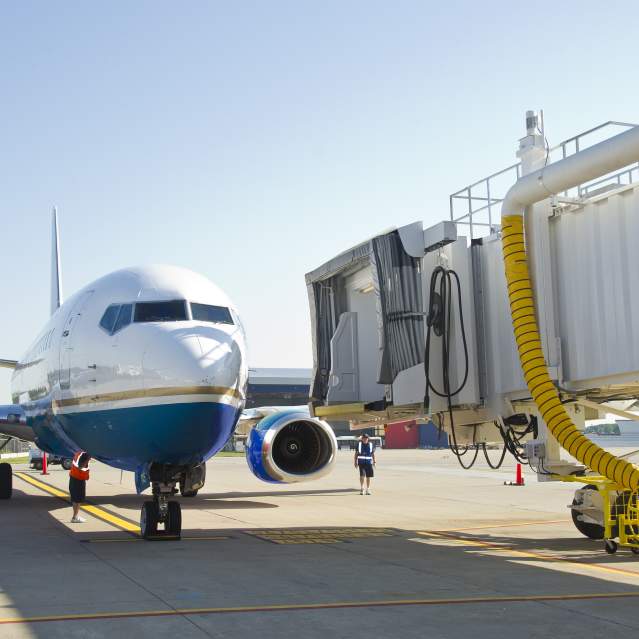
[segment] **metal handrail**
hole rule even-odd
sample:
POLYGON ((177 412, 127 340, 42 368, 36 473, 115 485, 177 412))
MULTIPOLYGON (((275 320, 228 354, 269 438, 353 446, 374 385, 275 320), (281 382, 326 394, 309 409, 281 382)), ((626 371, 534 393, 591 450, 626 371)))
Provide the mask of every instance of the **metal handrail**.
MULTIPOLYGON (((515 171, 516 176, 512 183, 521 177, 521 162, 518 162, 472 183, 450 195, 449 200, 450 219, 455 223, 469 226, 471 238, 473 237, 473 227, 499 228, 492 224, 492 207, 502 202, 503 198, 495 197, 491 190, 491 182, 510 171, 515 171), (460 200, 466 201, 468 209, 465 213, 455 216, 455 202, 460 200), (486 210, 488 214, 488 222, 479 222, 472 218, 486 210), (474 195, 472 190, 481 190, 482 195, 474 195)), ((588 148, 583 146, 582 142, 583 138, 608 127, 616 127, 633 128, 639 125, 631 123, 610 120, 567 139, 547 150, 547 161, 553 153, 561 150, 562 159, 588 148), (568 149, 569 145, 574 145, 574 150, 568 149)), ((633 171, 639 171, 639 163, 636 165, 592 182, 577 186, 578 197, 584 197, 597 186, 612 181, 622 186, 622 180, 626 175, 629 183, 633 182, 633 171)))

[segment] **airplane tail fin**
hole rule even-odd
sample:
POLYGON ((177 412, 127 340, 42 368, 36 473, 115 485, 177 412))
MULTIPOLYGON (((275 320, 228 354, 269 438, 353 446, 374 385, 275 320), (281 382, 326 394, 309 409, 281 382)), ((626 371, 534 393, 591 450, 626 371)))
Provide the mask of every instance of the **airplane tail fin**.
POLYGON ((61 283, 61 271, 60 254, 59 237, 57 217, 57 208, 53 206, 52 215, 52 241, 51 264, 51 305, 50 307, 51 315, 53 315, 63 302, 61 283))

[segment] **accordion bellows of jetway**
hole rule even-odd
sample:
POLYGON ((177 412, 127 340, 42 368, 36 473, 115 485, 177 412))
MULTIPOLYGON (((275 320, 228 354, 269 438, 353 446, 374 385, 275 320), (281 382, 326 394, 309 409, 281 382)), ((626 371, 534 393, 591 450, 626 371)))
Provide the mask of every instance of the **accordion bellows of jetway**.
POLYGON ((540 360, 573 423, 582 430, 585 419, 598 417, 598 404, 639 398, 639 299, 632 286, 639 278, 639 179, 639 129, 628 123, 608 122, 549 149, 541 119, 528 111, 526 136, 519 141, 518 163, 452 194, 449 219, 426 228, 419 222, 386 231, 342 253, 306 275, 312 322, 314 362, 310 401, 312 410, 319 416, 349 419, 353 426, 432 417, 461 446, 501 441, 500 424, 516 421, 535 424, 528 434, 542 442, 543 473, 569 472, 579 465, 560 460, 558 443, 547 430, 542 406, 538 406, 531 390, 530 357, 540 360), (528 271, 532 288, 532 303, 517 299, 512 274, 507 287, 504 263, 509 251, 502 236, 501 215, 522 215, 528 271), (530 330, 544 357, 526 348, 526 327, 518 327, 518 343, 512 326, 527 305, 534 304, 530 330))

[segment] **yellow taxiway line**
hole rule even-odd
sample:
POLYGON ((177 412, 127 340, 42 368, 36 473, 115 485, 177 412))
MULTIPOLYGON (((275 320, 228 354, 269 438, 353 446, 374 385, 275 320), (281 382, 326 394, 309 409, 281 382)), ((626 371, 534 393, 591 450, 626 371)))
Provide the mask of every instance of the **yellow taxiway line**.
MULTIPOLYGON (((80 508, 84 511, 101 520, 121 530, 138 535, 140 535, 140 527, 132 521, 123 518, 100 507, 90 504, 81 504, 80 508)), ((70 501, 70 494, 35 478, 28 474, 23 472, 15 472, 14 475, 22 480, 47 493, 66 501, 70 501)))
POLYGON ((126 618, 202 615, 207 614, 229 614, 267 612, 286 612, 290 611, 388 607, 457 605, 528 602, 567 601, 601 599, 635 598, 639 597, 639 591, 628 591, 627 592, 542 595, 498 596, 485 596, 462 598, 450 598, 383 600, 339 602, 261 605, 228 607, 182 608, 177 609, 119 612, 84 613, 61 615, 49 615, 26 617, 12 617, 0 618, 0 625, 63 621, 73 621, 126 618))
POLYGON ((445 534, 447 533, 468 531, 484 529, 520 527, 525 527, 537 525, 544 525, 566 523, 567 519, 529 521, 521 522, 515 522, 511 523, 507 522, 485 525, 473 526, 461 528, 448 529, 434 532, 445 534))

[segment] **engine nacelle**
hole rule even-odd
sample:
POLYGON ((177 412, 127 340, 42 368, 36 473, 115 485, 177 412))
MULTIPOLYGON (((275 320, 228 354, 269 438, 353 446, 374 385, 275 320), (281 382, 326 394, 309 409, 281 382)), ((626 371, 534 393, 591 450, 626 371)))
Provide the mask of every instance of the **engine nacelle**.
POLYGON ((263 418, 251 431, 246 444, 246 457, 249 467, 255 476, 264 481, 275 483, 291 483, 311 480, 327 475, 336 459, 337 440, 331 427, 324 421, 310 417, 306 413, 298 411, 283 411, 263 418))

